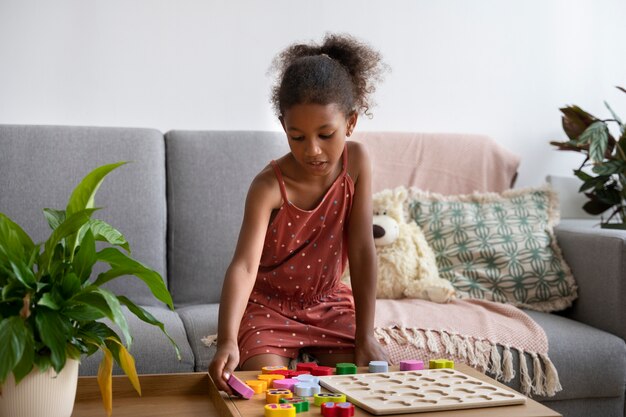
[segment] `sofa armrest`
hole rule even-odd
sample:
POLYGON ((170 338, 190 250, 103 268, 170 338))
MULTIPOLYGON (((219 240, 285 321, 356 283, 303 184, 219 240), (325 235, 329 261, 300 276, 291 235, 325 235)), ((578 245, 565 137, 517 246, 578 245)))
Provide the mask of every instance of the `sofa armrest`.
POLYGON ((555 230, 558 243, 561 248, 565 259, 571 269, 578 286, 578 293, 579 297, 574 303, 573 307, 564 312, 566 316, 575 320, 606 331, 626 339, 626 232, 622 231, 598 228, 597 221, 586 221, 564 220, 555 230))

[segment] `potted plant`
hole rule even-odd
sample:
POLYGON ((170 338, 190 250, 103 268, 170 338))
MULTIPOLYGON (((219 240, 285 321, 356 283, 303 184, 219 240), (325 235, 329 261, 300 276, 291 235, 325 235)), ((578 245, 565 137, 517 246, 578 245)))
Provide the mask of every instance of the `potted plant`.
MULTIPOLYGON (((555 146, 560 150, 575 151, 584 154, 585 158, 579 168, 572 171, 583 182, 579 190, 589 198, 588 202, 583 205, 583 209, 590 214, 597 215, 610 211, 606 219, 602 218, 601 227, 608 228, 626 229, 626 125, 605 101, 606 106, 612 115, 611 119, 600 119, 583 110, 577 106, 569 106, 559 109, 562 113, 562 126, 570 141, 563 142, 551 141, 550 144, 555 146), (609 130, 609 123, 615 124, 618 129, 617 140, 609 130)), ((620 90, 626 93, 626 88, 616 87, 620 90)))
POLYGON ((130 247, 122 233, 103 221, 91 217, 99 209, 94 206, 94 197, 105 176, 126 162, 120 162, 96 168, 80 182, 71 195, 65 210, 44 209, 44 215, 53 231, 44 243, 34 243, 24 230, 4 214, 0 213, 0 385, 3 391, 0 397, 0 414, 15 417, 30 415, 69 417, 73 408, 78 370, 78 361, 81 355, 90 355, 101 349, 103 356, 97 376, 106 412, 110 416, 112 408, 112 367, 114 361, 124 371, 139 394, 140 388, 133 358, 127 349, 132 341, 127 321, 122 312, 122 305, 142 321, 159 327, 172 343, 180 360, 180 355, 177 345, 167 333, 163 324, 144 309, 138 306, 125 296, 114 294, 102 285, 118 277, 130 275, 143 281, 155 297, 173 309, 173 302, 161 276, 155 271, 130 257, 130 247), (60 400, 61 393, 51 388, 41 388, 41 382, 32 382, 31 378, 46 380, 46 384, 61 381, 58 388, 68 390, 69 399, 60 400), (97 262, 107 263, 110 268, 92 279, 92 269, 97 262), (32 386, 50 392, 53 398, 45 399, 42 393, 22 392, 32 386), (106 318, 115 323, 123 336, 124 342, 116 332, 101 320, 106 318), (103 241, 105 248, 97 250, 96 241, 103 241), (16 405, 20 396, 25 403, 16 405), (43 406, 38 411, 32 407, 43 406))

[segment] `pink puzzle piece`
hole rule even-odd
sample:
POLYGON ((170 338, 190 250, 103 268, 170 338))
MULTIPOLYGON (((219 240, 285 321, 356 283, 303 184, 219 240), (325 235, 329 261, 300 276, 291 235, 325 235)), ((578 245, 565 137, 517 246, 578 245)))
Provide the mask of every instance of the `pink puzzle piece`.
POLYGON ((420 360, 406 360, 400 362, 400 371, 422 370, 424 369, 424 362, 420 360))
POLYGON ((246 399, 250 399, 254 394, 254 390, 238 378, 233 374, 232 374, 227 382, 230 387, 235 391, 235 393, 246 399))

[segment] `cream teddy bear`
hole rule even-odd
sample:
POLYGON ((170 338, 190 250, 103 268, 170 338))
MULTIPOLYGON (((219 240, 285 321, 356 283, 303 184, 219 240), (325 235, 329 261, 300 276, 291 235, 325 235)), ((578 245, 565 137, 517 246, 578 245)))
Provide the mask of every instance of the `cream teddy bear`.
POLYGON ((378 265, 377 298, 419 298, 441 303, 447 302, 455 297, 455 290, 448 280, 440 278, 434 252, 428 244, 420 227, 413 221, 407 223, 404 206, 408 193, 406 187, 399 187, 393 190, 384 190, 373 195, 373 230, 375 241, 378 265))

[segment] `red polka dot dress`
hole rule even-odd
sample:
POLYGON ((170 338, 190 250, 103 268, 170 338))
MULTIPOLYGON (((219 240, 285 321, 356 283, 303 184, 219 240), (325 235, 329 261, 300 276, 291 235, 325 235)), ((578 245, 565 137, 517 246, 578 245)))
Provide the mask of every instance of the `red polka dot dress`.
POLYGON ((353 200, 354 184, 347 172, 347 145, 344 149, 342 171, 317 207, 312 210, 302 210, 291 203, 288 199, 281 171, 275 161, 271 162, 280 186, 283 203, 267 230, 257 278, 241 322, 238 338, 241 364, 254 355, 269 353, 291 358, 297 357, 300 349, 306 348, 310 352, 336 353, 354 349, 355 317, 352 291, 339 281, 347 261, 347 222, 353 200))

